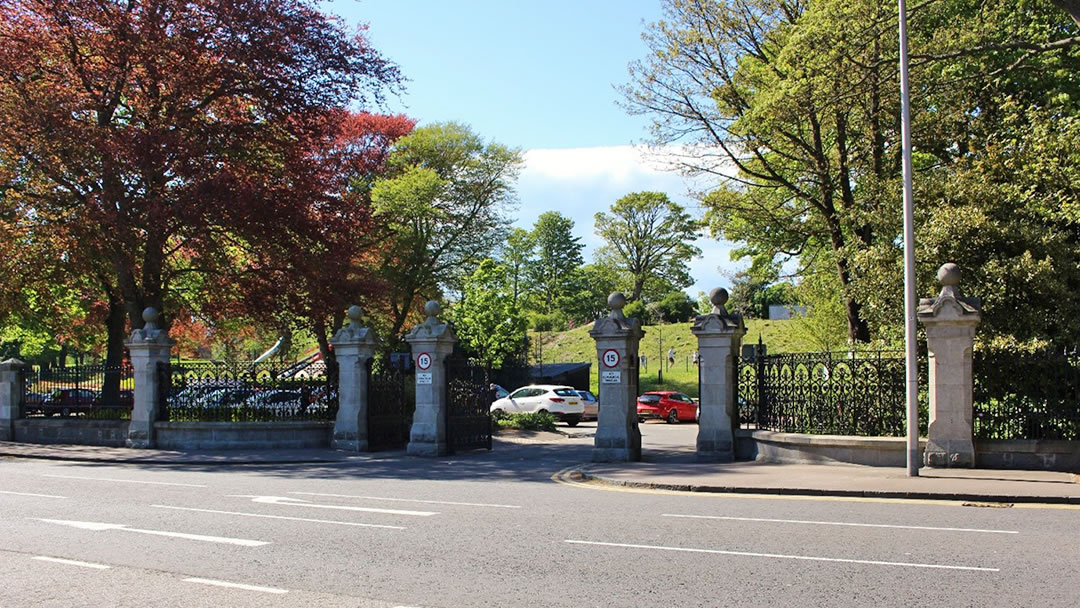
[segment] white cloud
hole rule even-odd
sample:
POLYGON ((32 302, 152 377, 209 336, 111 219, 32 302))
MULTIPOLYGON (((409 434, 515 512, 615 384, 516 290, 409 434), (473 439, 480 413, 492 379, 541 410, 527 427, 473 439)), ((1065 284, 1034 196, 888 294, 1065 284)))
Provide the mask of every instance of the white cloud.
MULTIPOLYGON (((666 165, 664 151, 632 146, 562 149, 535 149, 524 152, 525 166, 519 179, 518 188, 521 203, 516 225, 528 229, 544 211, 558 211, 575 221, 575 233, 586 244, 585 259, 592 260, 592 253, 603 241, 593 233, 595 213, 605 211, 619 198, 632 192, 645 191, 665 192, 673 200, 687 207, 694 215, 701 215, 698 202, 690 197, 689 192, 703 190, 706 184, 701 181, 690 182, 666 165)), ((728 257, 733 244, 702 237, 695 243, 703 252, 702 257, 691 262, 691 271, 696 283, 686 291, 693 296, 719 285, 729 285, 728 279, 722 277, 718 267, 731 272, 735 267, 728 257)), ((685 151, 672 148, 672 154, 685 151)))

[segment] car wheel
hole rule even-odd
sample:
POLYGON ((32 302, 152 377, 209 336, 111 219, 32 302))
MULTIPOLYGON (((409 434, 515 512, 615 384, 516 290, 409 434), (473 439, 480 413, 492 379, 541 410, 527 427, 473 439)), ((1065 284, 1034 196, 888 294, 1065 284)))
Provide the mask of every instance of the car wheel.
POLYGON ((679 421, 677 409, 673 407, 669 412, 667 418, 667 422, 670 424, 677 424, 679 421))
POLYGON ((63 407, 61 411, 61 415, 64 417, 69 417, 71 414, 71 409, 67 407, 63 407))
POLYGON ((575 427, 578 425, 579 421, 578 419, 567 419, 566 423, 568 427, 575 427))
POLYGON ((544 409, 541 409, 536 412, 538 414, 549 414, 548 410, 544 409))
POLYGON ((501 418, 505 416, 505 414, 504 410, 500 409, 496 409, 491 412, 491 416, 494 418, 501 418))
POLYGON ((640 417, 638 419, 638 423, 641 424, 642 424, 645 422, 644 418, 640 417))

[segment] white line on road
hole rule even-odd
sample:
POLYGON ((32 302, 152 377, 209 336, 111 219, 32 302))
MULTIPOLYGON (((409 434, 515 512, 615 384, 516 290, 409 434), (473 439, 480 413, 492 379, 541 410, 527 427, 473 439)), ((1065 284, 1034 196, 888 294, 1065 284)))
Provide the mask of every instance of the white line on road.
POLYGON ((201 584, 261 592, 277 594, 283 594, 288 593, 287 589, 250 585, 210 579, 192 577, 183 579, 183 581, 201 584))
POLYGON ((33 497, 64 499, 68 497, 54 495, 32 493, 29 493, 10 491, 0 491, 0 494, 15 495, 33 497))
POLYGON ((1000 570, 995 568, 900 562, 807 556, 720 550, 674 547, 575 540, 566 540, 565 543, 624 548, 647 549, 678 552, 698 553, 782 559, 842 563, 936 569, 995 572, 1000 570))
POLYGON ((324 493, 304 492, 288 492, 288 494, 327 497, 352 498, 366 500, 416 503, 435 504, 459 506, 469 506, 499 508, 516 509, 523 508, 518 505, 512 505, 481 503, 459 502, 432 500, 410 499, 400 498, 365 496, 324 493))
POLYGON ((287 497, 242 495, 229 495, 233 497, 239 497, 252 498, 252 502, 269 504, 340 510, 398 515, 419 516, 424 517, 436 515, 439 512, 403 510, 385 509, 339 505, 330 505, 314 503, 300 499, 287 497))
POLYGON ((286 520, 340 525, 401 530, 406 528, 402 526, 398 526, 329 520, 314 519, 274 515, 206 509, 162 505, 151 505, 151 507, 158 508, 188 511, 262 518, 286 520))
POLYGON ((44 556, 36 556, 31 559, 37 560, 76 566, 95 569, 109 569, 112 567, 107 565, 81 561, 73 560, 44 556))
POLYGON ((252 547, 271 544, 267 541, 263 541, 235 538, 211 536, 176 532, 131 528, 126 525, 97 522, 91 522, 30 518, 45 522, 93 531, 117 530, 152 535, 179 538, 199 541, 252 547))
POLYGON ((189 487, 206 488, 206 485, 168 482, 147 481, 123 479, 94 477, 76 476, 49 474, 42 474, 43 477, 70 479, 93 481, 100 481, 124 483, 130 483, 154 485, 174 486, 189 487))
POLYGON ((861 527, 903 529, 929 531, 944 531, 1005 534, 1018 534, 1018 531, 1008 530, 978 529, 947 527, 935 527, 881 524, 803 520, 794 520, 721 516, 673 514, 662 514, 663 517, 741 521, 758 522, 804 524, 861 527))

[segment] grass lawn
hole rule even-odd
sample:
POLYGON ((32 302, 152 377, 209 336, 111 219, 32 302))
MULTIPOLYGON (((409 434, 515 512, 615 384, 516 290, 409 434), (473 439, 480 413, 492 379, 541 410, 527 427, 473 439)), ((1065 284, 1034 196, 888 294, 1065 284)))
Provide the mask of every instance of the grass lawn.
MULTIPOLYGON (((696 340, 690 331, 690 323, 644 326, 645 334, 640 344, 639 355, 646 357, 646 365, 642 367, 639 387, 642 392, 652 390, 676 390, 694 397, 698 397, 697 370, 690 357, 696 348, 696 340), (669 370, 666 353, 673 346, 676 362, 669 370), (662 383, 658 374, 661 363, 663 367, 662 383)), ((595 343, 588 333, 592 324, 561 332, 530 332, 529 337, 533 344, 531 355, 536 359, 538 351, 545 363, 568 362, 592 362, 590 386, 595 393, 598 387, 598 368, 595 343)), ((749 320, 747 324, 747 332, 743 343, 757 343, 759 336, 771 353, 811 351, 792 336, 790 321, 749 320)))

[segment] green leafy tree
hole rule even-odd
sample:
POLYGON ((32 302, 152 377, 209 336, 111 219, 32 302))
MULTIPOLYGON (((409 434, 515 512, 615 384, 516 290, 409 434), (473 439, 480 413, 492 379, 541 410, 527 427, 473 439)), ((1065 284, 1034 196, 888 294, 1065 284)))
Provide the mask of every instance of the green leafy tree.
POLYGON ((573 291, 575 274, 584 263, 582 255, 583 245, 580 238, 573 235, 574 221, 554 210, 541 214, 535 224, 531 234, 536 247, 536 258, 528 267, 528 273, 531 289, 535 292, 540 312, 547 314, 555 312, 563 312, 574 295, 573 291))
POLYGON ((631 283, 628 298, 631 302, 641 299, 648 282, 653 279, 676 289, 687 287, 693 283, 688 266, 690 260, 700 255, 702 251, 693 245, 700 225, 681 206, 669 200, 665 194, 654 192, 638 192, 621 197, 610 209, 610 214, 600 213, 595 214, 595 232, 606 242, 597 252, 597 261, 627 276, 631 283))
POLYGON ((685 292, 679 291, 673 291, 663 297, 657 304, 658 311, 662 320, 669 323, 679 323, 688 321, 695 315, 696 309, 695 303, 685 292))
POLYGON ((506 267, 509 282, 515 303, 520 303, 527 287, 527 272, 534 260, 536 247, 536 241, 531 232, 521 228, 515 228, 510 232, 501 248, 500 257, 501 263, 506 267))
POLYGON ((388 163, 394 172, 393 176, 376 181, 372 191, 375 215, 388 225, 391 233, 383 251, 378 274, 387 287, 386 304, 391 317, 389 333, 397 337, 420 300, 430 299, 443 292, 460 291, 465 278, 505 240, 508 221, 504 213, 516 200, 515 184, 522 162, 520 152, 496 143, 486 143, 466 126, 455 123, 442 123, 419 128, 396 142, 388 163))
POLYGON ((452 316, 458 336, 466 350, 474 354, 486 367, 499 368, 506 362, 520 356, 524 351, 526 336, 526 322, 523 312, 514 304, 513 295, 507 289, 507 268, 488 259, 481 262, 475 271, 465 281, 461 300, 452 309, 452 316))

